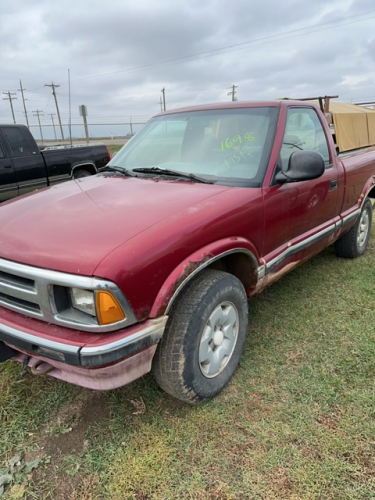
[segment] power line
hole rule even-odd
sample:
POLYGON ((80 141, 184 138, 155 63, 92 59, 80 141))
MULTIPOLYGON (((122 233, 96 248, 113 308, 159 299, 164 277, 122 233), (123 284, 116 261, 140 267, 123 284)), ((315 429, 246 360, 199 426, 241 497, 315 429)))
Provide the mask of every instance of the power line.
POLYGON ((375 17, 366 17, 363 19, 357 19, 342 23, 341 21, 354 18, 366 16, 371 13, 375 12, 375 8, 371 10, 357 15, 337 19, 333 21, 329 21, 325 23, 320 23, 291 30, 277 34, 246 41, 198 53, 188 55, 130 68, 123 69, 115 72, 100 74, 75 80, 76 81, 81 81, 110 76, 123 73, 162 65, 189 59, 192 60, 231 52, 245 49, 249 45, 256 45, 256 46, 301 36, 308 34, 322 31, 363 21, 366 21, 375 17), (305 30, 307 32, 298 33, 305 30))
POLYGON ((366 100, 375 99, 375 95, 371 95, 373 96, 369 96, 353 97, 340 97, 339 101, 343 101, 347 102, 353 100, 366 100))

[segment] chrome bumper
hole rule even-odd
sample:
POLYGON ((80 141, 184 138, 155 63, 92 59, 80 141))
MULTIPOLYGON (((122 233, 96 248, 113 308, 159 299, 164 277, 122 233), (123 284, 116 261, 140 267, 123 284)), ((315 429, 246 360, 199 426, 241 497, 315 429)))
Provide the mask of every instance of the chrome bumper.
POLYGON ((158 342, 163 334, 168 316, 163 316, 158 318, 148 320, 140 324, 131 326, 123 330, 124 336, 108 342, 96 343, 94 335, 90 335, 90 342, 84 345, 79 346, 65 343, 61 341, 52 340, 37 336, 4 324, 0 324, 0 341, 2 341, 14 349, 29 353, 32 356, 38 356, 77 366, 88 368, 98 367, 117 362, 134 354, 158 342))

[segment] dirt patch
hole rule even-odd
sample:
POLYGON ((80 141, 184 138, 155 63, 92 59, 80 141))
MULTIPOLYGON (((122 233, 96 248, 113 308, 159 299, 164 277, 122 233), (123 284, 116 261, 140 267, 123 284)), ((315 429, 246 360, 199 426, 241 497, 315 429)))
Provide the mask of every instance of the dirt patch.
POLYGON ((87 488, 81 488, 86 481, 96 481, 94 477, 85 477, 84 472, 79 470, 67 473, 66 457, 70 455, 79 455, 86 445, 86 431, 91 427, 109 419, 110 413, 108 399, 105 393, 83 390, 78 397, 62 407, 54 418, 50 420, 42 430, 40 439, 37 444, 39 449, 38 456, 48 457, 49 465, 35 470, 32 477, 32 484, 25 497, 26 499, 43 498, 51 498, 58 500, 89 499, 87 488))
POLYGON ((84 393, 84 397, 64 408, 63 415, 59 415, 59 424, 62 428, 61 434, 46 436, 43 440, 44 442, 42 446, 45 453, 51 457, 58 454, 67 455, 72 453, 76 453, 82 450, 84 446, 85 434, 88 428, 108 419, 110 414, 107 399, 103 393, 89 392, 88 394, 84 393))

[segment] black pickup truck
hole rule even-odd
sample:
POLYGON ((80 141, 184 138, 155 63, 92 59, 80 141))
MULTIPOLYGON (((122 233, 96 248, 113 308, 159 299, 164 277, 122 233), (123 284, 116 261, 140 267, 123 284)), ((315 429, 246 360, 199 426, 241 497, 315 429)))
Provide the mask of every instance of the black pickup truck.
POLYGON ((84 146, 62 147, 39 149, 33 137, 27 127, 23 125, 0 125, 0 202, 34 190, 67 180, 94 174, 110 160, 110 154, 106 146, 101 144, 84 146))

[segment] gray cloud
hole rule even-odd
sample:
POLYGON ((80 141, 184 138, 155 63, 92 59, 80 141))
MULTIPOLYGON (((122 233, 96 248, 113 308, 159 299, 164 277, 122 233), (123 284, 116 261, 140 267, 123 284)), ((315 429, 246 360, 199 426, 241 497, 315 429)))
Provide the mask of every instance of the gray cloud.
MULTIPOLYGON (((50 88, 43 85, 53 81, 61 86, 57 89, 62 120, 68 122, 68 67, 71 75, 72 121, 79 123, 78 104, 87 104, 90 122, 112 122, 138 116, 149 117, 159 111, 160 89, 166 87, 167 108, 228 100, 229 86, 236 83, 239 100, 270 99, 283 96, 299 97, 332 93, 354 101, 375 99, 374 41, 375 7, 372 0, 334 0, 328 4, 325 0, 288 0, 282 3, 272 0, 263 3, 236 0, 229 4, 223 0, 163 0, 157 1, 92 0, 88 2, 67 0, 59 4, 45 0, 17 0, 2 0, 0 27, 1 91, 17 92, 18 99, 14 103, 17 121, 24 122, 19 82, 22 78, 31 123, 37 124, 31 110, 43 109, 45 123, 51 124, 48 114, 56 112, 50 88)), ((0 122, 11 121, 9 102, 0 100, 0 122)))

